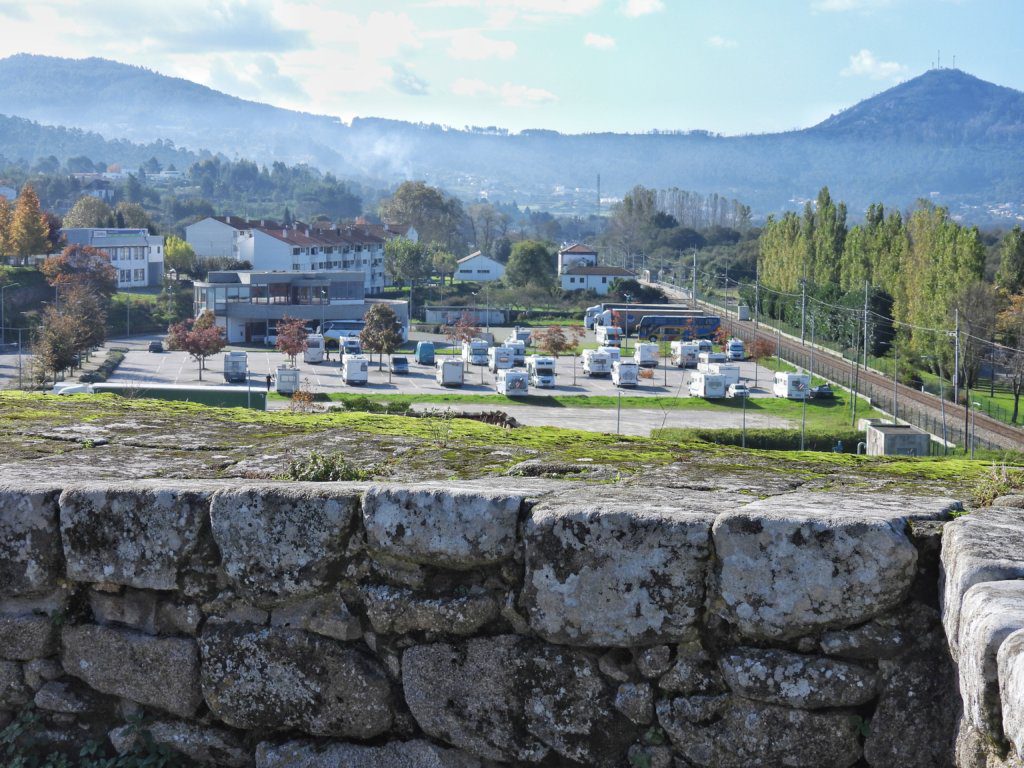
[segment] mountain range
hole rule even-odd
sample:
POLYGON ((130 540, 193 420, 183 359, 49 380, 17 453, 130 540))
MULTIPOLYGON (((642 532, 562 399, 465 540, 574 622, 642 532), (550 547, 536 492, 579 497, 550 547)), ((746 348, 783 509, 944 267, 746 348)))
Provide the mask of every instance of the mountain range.
MULTIPOLYGON (((510 133, 498 130, 462 129, 375 118, 358 118, 347 124, 334 117, 304 113, 240 99, 182 79, 103 59, 66 59, 22 54, 0 60, 0 112, 39 123, 30 145, 25 140, 28 122, 0 120, 0 155, 15 160, 60 153, 76 131, 48 135, 45 126, 60 126, 152 146, 167 152, 211 152, 260 161, 304 162, 348 177, 392 182, 405 178, 420 178, 471 198, 484 192, 489 198, 590 213, 596 208, 596 177, 601 174, 601 195, 621 195, 635 185, 717 192, 744 201, 760 215, 799 206, 825 185, 855 213, 875 201, 902 207, 923 196, 945 204, 969 218, 983 219, 999 212, 1024 212, 1024 93, 986 82, 957 69, 934 69, 861 102, 809 128, 781 133, 726 137, 703 132, 568 135, 542 129, 510 133)), ((123 142, 100 160, 126 162, 115 153, 127 151, 123 142)))

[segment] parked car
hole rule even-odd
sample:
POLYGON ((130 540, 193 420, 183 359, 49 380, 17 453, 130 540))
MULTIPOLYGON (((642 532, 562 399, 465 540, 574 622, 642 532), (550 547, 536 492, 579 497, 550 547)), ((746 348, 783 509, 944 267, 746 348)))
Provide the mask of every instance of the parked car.
POLYGON ((409 363, 406 357, 399 356, 391 358, 391 371, 395 374, 409 374, 409 363))
POLYGON ((160 353, 164 352, 164 347, 161 341, 157 340, 155 341, 151 341, 148 346, 148 351, 152 353, 160 353))
POLYGON ((826 383, 810 388, 809 395, 811 399, 833 399, 835 396, 831 387, 826 383))
POLYGON ((746 384, 740 383, 734 383, 729 385, 726 394, 727 398, 747 398, 750 396, 750 392, 746 384))

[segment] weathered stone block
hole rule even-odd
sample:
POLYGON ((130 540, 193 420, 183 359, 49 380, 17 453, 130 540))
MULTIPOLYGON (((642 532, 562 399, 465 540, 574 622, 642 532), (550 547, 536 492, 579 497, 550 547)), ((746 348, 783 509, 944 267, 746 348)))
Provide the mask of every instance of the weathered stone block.
POLYGON ((964 716, 971 726, 997 742, 1003 739, 997 655, 1001 645, 1010 635, 1024 628, 1024 580, 983 582, 976 584, 967 591, 961 607, 959 637, 959 682, 964 704, 964 716))
POLYGON ((809 656, 776 649, 739 648, 723 654, 720 663, 725 683, 736 695, 769 703, 809 709, 857 706, 871 700, 877 693, 878 677, 876 671, 864 666, 820 656, 809 656))
POLYGON ((25 683, 22 671, 22 665, 12 661, 0 661, 0 710, 9 709, 19 709, 32 700, 32 691, 25 683))
POLYGON ((358 640, 363 634, 361 624, 358 618, 352 614, 340 596, 326 596, 296 602, 292 602, 274 609, 271 618, 271 626, 306 630, 342 641, 358 640))
POLYGON ((1000 647, 997 656, 997 667, 999 683, 1003 731, 1007 740, 1018 757, 1024 760, 1024 630, 1018 630, 1007 637, 1000 647))
POLYGON ((454 595, 450 597, 417 595, 411 590, 383 585, 375 585, 362 589, 368 619, 376 632, 386 634, 401 634, 413 631, 428 631, 456 635, 469 635, 497 617, 499 612, 498 604, 493 596, 481 590, 475 590, 463 595, 454 595))
POLYGON ((75 487, 64 490, 60 498, 60 520, 68 577, 75 581, 116 583, 145 589, 172 590, 177 587, 179 575, 188 563, 199 542, 200 532, 208 515, 209 492, 164 485, 147 485, 142 483, 75 487))
POLYGON ((522 598, 532 629, 551 642, 589 646, 635 646, 678 641, 694 635, 704 598, 704 586, 710 551, 710 529, 715 516, 663 507, 638 506, 596 506, 540 504, 532 510, 525 527, 526 572, 522 598))
POLYGON ((965 595, 975 585, 980 583, 1024 578, 1024 510, 1012 508, 988 508, 974 511, 949 523, 944 527, 941 560, 943 575, 941 594, 943 621, 953 658, 957 661, 959 652, 960 614, 965 595))
MULTIPOLYGON (((252 760, 250 751, 245 749, 240 739, 233 733, 224 729, 180 721, 155 721, 142 724, 141 730, 148 732, 154 743, 168 747, 200 764, 226 768, 244 768, 250 765, 252 760)), ((122 755, 142 746, 142 737, 139 729, 134 726, 121 726, 110 731, 109 738, 116 751, 122 755)))
POLYGON ((958 505, 947 500, 814 493, 810 494, 787 494, 751 503, 739 511, 720 515, 713 526, 714 543, 720 566, 718 581, 720 600, 716 610, 746 636, 757 639, 791 639, 818 631, 862 623, 901 603, 916 576, 917 551, 904 531, 909 515, 942 517, 958 505))
POLYGON ((59 491, 56 487, 26 488, 21 484, 1 484, 0 489, 0 596, 16 597, 45 593, 54 590, 63 574, 63 561, 59 531, 58 499, 59 491))
POLYGON ((304 742, 289 742, 277 745, 266 742, 257 745, 256 768, 362 768, 482 768, 480 760, 463 752, 442 748, 422 739, 403 742, 392 742, 379 746, 368 746, 341 743, 329 744, 312 744, 304 742))
POLYGON ((864 751, 867 762, 872 766, 899 766, 903 768, 952 768, 954 764, 954 738, 961 709, 959 697, 956 693, 956 674, 944 643, 932 643, 916 652, 907 654, 897 660, 882 662, 880 671, 884 678, 880 696, 865 740, 864 751))
POLYGON ((457 643, 414 646, 404 653, 402 663, 405 698, 418 724, 429 735, 488 760, 538 762, 552 751, 566 759, 592 766, 619 766, 636 728, 614 708, 614 692, 600 676, 595 659, 582 652, 541 643, 518 636, 478 638, 457 643))
POLYGON ((26 615, 18 616, 0 615, 0 659, 4 659, 25 661, 53 656, 57 649, 57 634, 55 625, 51 617, 38 615, 26 615))
POLYGON ((677 753, 694 766, 721 768, 750 768, 754 766, 785 766, 789 768, 848 768, 861 758, 858 720, 848 712, 812 712, 735 698, 718 707, 714 713, 718 719, 701 717, 685 699, 663 700, 657 707, 659 722, 668 735, 677 753))
POLYGON ((424 564, 456 569, 463 569, 502 562, 512 557, 516 544, 516 530, 523 499, 521 495, 499 492, 467 491, 416 486, 412 487, 381 487, 368 489, 363 500, 363 518, 369 547, 385 555, 424 564))
POLYGON ((113 594, 92 589, 89 592, 89 603, 95 622, 104 625, 123 625, 150 634, 156 634, 157 597, 154 592, 130 589, 121 594, 113 594))
POLYGON ((653 687, 647 682, 642 683, 624 683, 618 687, 615 697, 615 707, 633 722, 639 725, 648 725, 654 720, 654 702, 653 687))
POLYGON ((198 650, 194 640, 179 638, 157 638, 125 629, 87 625, 65 627, 62 634, 62 663, 67 673, 79 678, 95 690, 121 697, 184 717, 192 715, 201 703, 198 650))
POLYGON ((222 555, 224 570, 238 590, 247 597, 269 599, 307 596, 325 589, 343 566, 346 555, 346 545, 359 504, 359 493, 332 485, 293 484, 268 487, 245 487, 220 490, 212 496, 210 512, 213 535, 222 555))
POLYGON ((54 680, 45 683, 35 694, 34 699, 35 706, 39 709, 57 713, 74 715, 111 716, 114 710, 113 701, 76 682, 54 680))
POLYGON ((392 699, 390 682, 379 662, 364 653, 322 636, 298 630, 258 628, 243 624, 208 623, 201 634, 203 695, 214 715, 230 726, 246 729, 282 730, 296 728, 312 735, 369 738, 387 731, 392 722, 392 699))
POLYGON ((718 666, 698 641, 679 645, 676 663, 658 680, 658 687, 664 692, 686 696, 718 694, 725 691, 725 684, 718 666))

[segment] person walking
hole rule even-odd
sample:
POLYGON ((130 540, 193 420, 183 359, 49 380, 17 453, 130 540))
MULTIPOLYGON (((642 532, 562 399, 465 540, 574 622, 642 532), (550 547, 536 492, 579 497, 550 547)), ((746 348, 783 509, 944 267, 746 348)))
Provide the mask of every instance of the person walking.
POLYGON ((268 392, 270 391, 272 382, 272 376, 269 372, 266 376, 266 388, 268 392))

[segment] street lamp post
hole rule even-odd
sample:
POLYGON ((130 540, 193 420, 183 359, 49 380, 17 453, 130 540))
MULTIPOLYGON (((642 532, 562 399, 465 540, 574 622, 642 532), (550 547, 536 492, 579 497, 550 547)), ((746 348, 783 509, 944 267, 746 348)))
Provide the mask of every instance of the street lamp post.
POLYGON ((973 460, 975 457, 976 433, 976 410, 982 405, 978 402, 972 402, 971 423, 971 444, 970 455, 973 460))
POLYGON ((0 344, 6 345, 6 326, 4 310, 5 306, 4 297, 4 291, 8 288, 17 287, 21 284, 14 283, 13 283, 0 286, 0 334, 2 334, 2 340, 0 344))

